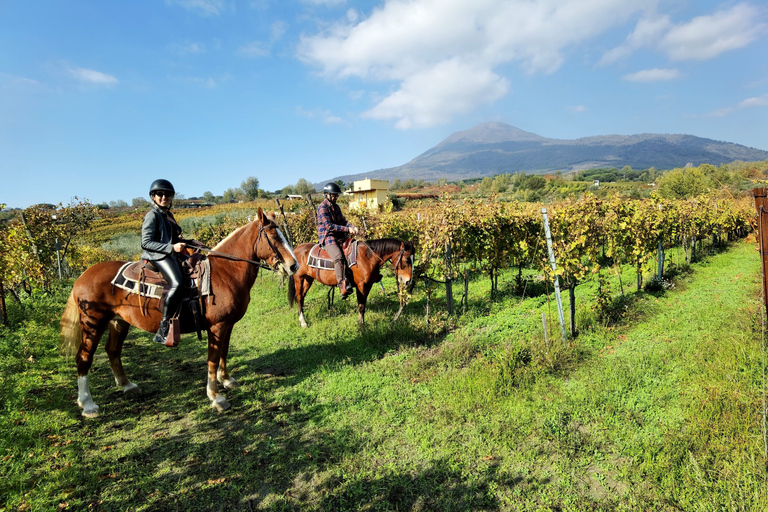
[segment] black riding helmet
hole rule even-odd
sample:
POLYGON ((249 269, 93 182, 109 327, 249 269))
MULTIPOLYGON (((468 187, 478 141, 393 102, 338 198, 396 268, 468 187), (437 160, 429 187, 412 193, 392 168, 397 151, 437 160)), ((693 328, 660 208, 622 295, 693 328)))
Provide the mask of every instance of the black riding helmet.
POLYGON ((157 179, 150 185, 149 195, 152 196, 155 192, 162 191, 170 192, 175 195, 175 191, 174 187, 171 182, 165 179, 157 179))
POLYGON ((340 195, 342 191, 338 184, 334 182, 331 182, 326 185, 323 189, 324 194, 333 194, 340 195))

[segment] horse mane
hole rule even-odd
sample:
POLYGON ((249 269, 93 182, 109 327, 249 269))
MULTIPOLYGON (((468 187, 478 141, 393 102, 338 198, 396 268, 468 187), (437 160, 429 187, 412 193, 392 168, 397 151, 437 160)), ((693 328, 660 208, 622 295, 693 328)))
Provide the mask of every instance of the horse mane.
POLYGON ((381 239, 369 240, 365 242, 370 248, 374 252, 378 254, 387 253, 392 253, 400 250, 401 244, 405 244, 406 250, 410 246, 409 242, 404 242, 394 238, 385 238, 381 239))

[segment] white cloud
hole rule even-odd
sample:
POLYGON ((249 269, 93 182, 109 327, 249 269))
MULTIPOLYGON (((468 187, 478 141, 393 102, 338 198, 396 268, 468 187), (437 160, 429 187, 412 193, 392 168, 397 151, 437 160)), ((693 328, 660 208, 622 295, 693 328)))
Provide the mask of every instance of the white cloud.
POLYGON ((719 11, 711 15, 695 17, 688 22, 673 24, 667 16, 651 14, 639 20, 634 30, 622 45, 605 53, 597 65, 610 64, 627 57, 639 48, 649 48, 665 54, 669 58, 676 61, 693 60, 709 60, 728 51, 735 50, 749 45, 768 31, 768 25, 761 19, 765 19, 765 9, 744 3, 740 3, 727 10, 719 11))
POLYGON ((578 105, 574 106, 567 106, 566 108, 569 112, 576 113, 581 113, 586 111, 587 109, 585 106, 581 105, 578 105))
POLYGON ((166 0, 166 3, 175 3, 186 9, 196 12, 204 16, 219 15, 223 10, 225 6, 224 0, 166 0))
POLYGON ((627 57, 636 50, 642 47, 652 46, 663 36, 664 32, 668 30, 671 24, 667 16, 661 16, 653 15, 648 17, 644 17, 639 20, 633 32, 627 38, 624 44, 605 53, 598 63, 598 66, 611 64, 627 57))
POLYGON ((196 54, 205 53, 206 49, 204 44, 193 42, 191 43, 175 43, 170 45, 170 49, 174 52, 178 54, 184 55, 189 54, 196 54))
POLYGON ((266 57, 270 55, 273 45, 283 37, 287 29, 287 23, 280 21, 275 21, 270 28, 270 38, 268 42, 258 41, 252 41, 242 46, 238 49, 238 53, 250 57, 266 57))
POLYGON ((739 103, 739 107, 743 108, 747 108, 768 106, 768 94, 766 94, 761 96, 757 97, 748 98, 739 103))
POLYGON ((642 0, 630 2, 623 0, 471 0, 388 0, 364 19, 355 11, 348 11, 347 16, 321 34, 302 36, 298 51, 299 58, 306 63, 317 67, 325 78, 335 80, 355 77, 374 82, 395 83, 397 87, 363 115, 371 118, 395 120, 399 128, 426 127, 448 122, 454 114, 470 111, 482 103, 495 101, 510 91, 508 80, 497 73, 496 68, 506 63, 518 63, 527 73, 551 73, 557 71, 573 46, 597 36, 612 27, 623 24, 638 12, 654 6, 658 0, 642 0))
POLYGON ((271 31, 270 37, 270 41, 274 43, 282 38, 286 31, 288 26, 285 22, 281 21, 275 21, 271 26, 270 33, 271 31))
POLYGON ((321 5, 330 7, 333 6, 342 5, 346 3, 346 0, 301 0, 305 3, 313 5, 321 5))
POLYGON ((302 117, 310 119, 318 119, 322 120, 325 124, 339 124, 344 122, 342 118, 334 115, 328 110, 321 109, 307 110, 300 106, 296 107, 296 114, 302 117))
POLYGON ((232 76, 228 74, 224 74, 219 78, 209 77, 205 77, 183 76, 179 77, 169 76, 168 79, 175 80, 189 84, 199 86, 208 89, 216 89, 218 86, 231 80, 232 76))
POLYGON ((732 107, 728 107, 716 110, 707 113, 702 117, 725 117, 731 114, 734 110, 732 107))
POLYGON ((726 11, 721 11, 709 16, 696 17, 688 23, 673 27, 666 35, 660 43, 660 47, 674 60, 705 60, 713 58, 725 52, 741 48, 755 41, 761 33, 766 32, 766 24, 758 21, 761 16, 761 10, 756 7, 741 3, 726 11))
POLYGON ((270 50, 269 45, 263 42, 257 41, 253 41, 241 46, 237 52, 248 57, 265 57, 270 55, 270 50))
POLYGON ((656 68, 652 69, 644 70, 622 76, 624 80, 632 82, 647 82, 668 81, 677 79, 681 76, 679 71, 676 69, 661 69, 656 68))
POLYGON ((68 69, 69 74, 79 81, 93 85, 110 86, 117 84, 119 81, 116 77, 108 74, 93 70, 78 67, 68 69))
POLYGON ((404 79, 399 90, 386 97, 373 108, 363 113, 364 117, 376 119, 398 119, 395 126, 402 129, 429 127, 449 122, 453 115, 469 112, 481 102, 492 102, 506 95, 509 89, 507 80, 494 73, 489 69, 453 59, 440 63, 421 73, 415 73, 404 79))
POLYGON ((0 73, 0 83, 6 84, 10 86, 22 86, 24 87, 37 86, 41 84, 36 80, 20 76, 4 73, 0 73))

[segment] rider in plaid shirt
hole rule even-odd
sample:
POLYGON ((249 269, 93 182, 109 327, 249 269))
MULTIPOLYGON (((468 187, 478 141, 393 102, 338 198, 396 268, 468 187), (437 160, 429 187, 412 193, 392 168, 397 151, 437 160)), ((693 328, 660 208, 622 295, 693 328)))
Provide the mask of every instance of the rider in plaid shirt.
POLYGON ((355 234, 359 233, 359 229, 346 220, 336 202, 341 190, 337 183, 328 183, 323 190, 325 198, 317 208, 317 228, 319 239, 319 243, 326 251, 334 262, 334 269, 338 285, 343 299, 347 298, 351 293, 353 289, 351 280, 346 278, 347 274, 347 263, 342 251, 341 246, 346 238, 348 233, 355 234))

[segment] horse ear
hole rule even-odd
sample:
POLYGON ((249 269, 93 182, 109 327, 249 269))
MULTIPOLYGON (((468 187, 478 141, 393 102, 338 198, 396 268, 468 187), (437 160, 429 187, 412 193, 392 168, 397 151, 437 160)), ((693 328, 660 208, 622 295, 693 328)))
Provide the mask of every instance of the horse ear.
POLYGON ((262 224, 266 223, 265 222, 265 216, 263 211, 261 207, 258 207, 257 212, 257 217, 262 224))

